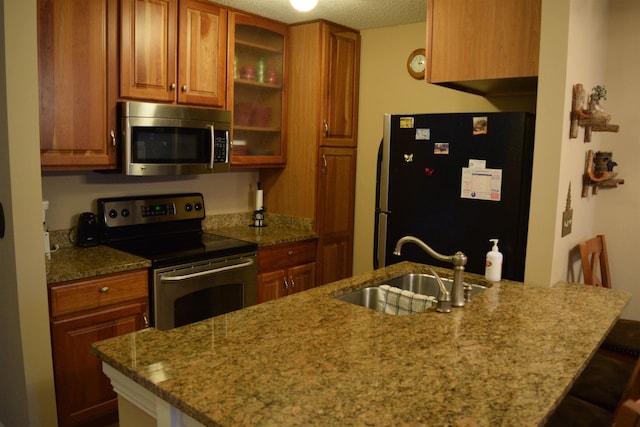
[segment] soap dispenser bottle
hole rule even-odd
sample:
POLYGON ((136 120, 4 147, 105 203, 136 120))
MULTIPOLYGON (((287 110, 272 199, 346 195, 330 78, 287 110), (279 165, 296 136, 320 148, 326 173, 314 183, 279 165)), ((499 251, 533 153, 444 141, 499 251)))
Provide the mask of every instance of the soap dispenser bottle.
POLYGON ((493 282, 497 282, 501 280, 501 274, 502 268, 503 256, 498 247, 498 239, 490 239, 490 242, 494 242, 491 251, 487 252, 486 257, 486 263, 485 276, 486 280, 493 282))

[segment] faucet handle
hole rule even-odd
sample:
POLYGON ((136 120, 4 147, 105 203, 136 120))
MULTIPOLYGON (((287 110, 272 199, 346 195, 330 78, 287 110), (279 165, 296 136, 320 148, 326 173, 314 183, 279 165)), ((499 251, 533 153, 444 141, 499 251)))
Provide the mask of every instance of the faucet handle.
POLYGON ((451 301, 450 299, 446 299, 444 300, 438 299, 436 307, 436 311, 438 312, 445 313, 450 313, 451 311, 451 301))
POLYGON ((466 283, 465 282, 463 286, 464 300, 467 302, 471 301, 471 293, 473 289, 472 285, 466 283))

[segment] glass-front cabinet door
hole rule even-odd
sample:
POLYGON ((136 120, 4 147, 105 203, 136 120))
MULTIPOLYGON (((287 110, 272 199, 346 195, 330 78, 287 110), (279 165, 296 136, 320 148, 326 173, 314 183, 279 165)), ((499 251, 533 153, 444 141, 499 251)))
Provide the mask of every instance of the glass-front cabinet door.
POLYGON ((231 160, 234 167, 271 167, 284 166, 286 159, 286 92, 285 88, 286 76, 286 50, 288 30, 285 24, 255 16, 238 13, 230 13, 230 26, 233 30, 230 48, 228 79, 229 108, 233 110, 233 144, 231 160))

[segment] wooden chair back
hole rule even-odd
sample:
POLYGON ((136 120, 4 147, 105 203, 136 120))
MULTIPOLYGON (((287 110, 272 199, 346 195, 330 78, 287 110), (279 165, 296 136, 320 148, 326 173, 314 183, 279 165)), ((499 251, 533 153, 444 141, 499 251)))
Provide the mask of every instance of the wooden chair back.
POLYGON ((621 398, 621 402, 618 407, 614 415, 612 426, 617 427, 640 427, 640 358, 638 360, 621 398))
POLYGON ((605 235, 599 235, 579 244, 582 264, 583 274, 585 284, 603 287, 607 288, 611 288, 611 281, 605 235))
POLYGON ((617 427, 640 427, 640 400, 636 401, 629 399, 623 403, 616 414, 613 421, 612 426, 617 427))

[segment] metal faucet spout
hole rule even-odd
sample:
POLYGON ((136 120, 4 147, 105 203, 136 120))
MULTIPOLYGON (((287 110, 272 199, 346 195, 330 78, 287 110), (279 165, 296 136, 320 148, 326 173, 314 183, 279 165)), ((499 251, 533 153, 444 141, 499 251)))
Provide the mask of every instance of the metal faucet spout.
POLYGON ((405 236, 397 241, 393 254, 398 256, 401 255, 401 249, 404 244, 409 243, 414 243, 433 258, 442 262, 450 262, 453 266, 454 273, 451 302, 451 305, 455 307, 461 307, 465 305, 464 291, 464 287, 463 283, 464 279, 464 266, 466 265, 467 259, 466 255, 459 251, 452 255, 444 255, 434 250, 422 241, 414 236, 405 236))

